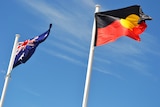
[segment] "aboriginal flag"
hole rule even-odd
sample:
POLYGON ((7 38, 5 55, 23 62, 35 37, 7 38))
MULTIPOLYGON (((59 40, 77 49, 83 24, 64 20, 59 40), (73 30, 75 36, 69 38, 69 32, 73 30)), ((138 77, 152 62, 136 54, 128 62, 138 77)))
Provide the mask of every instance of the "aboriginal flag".
POLYGON ((98 46, 115 41, 116 40, 120 37, 123 36, 127 36, 135 40, 140 41, 140 39, 139 35, 145 30, 147 26, 145 22, 145 20, 149 20, 153 19, 149 16, 144 14, 140 6, 138 5, 134 5, 128 7, 115 10, 101 12, 95 13, 96 25, 96 31, 95 46, 98 46))
POLYGON ((49 35, 50 34, 50 30, 52 26, 52 24, 50 24, 49 29, 45 32, 42 34, 31 39, 26 40, 23 42, 19 42, 17 47, 16 56, 14 61, 13 68, 14 68, 20 64, 25 63, 28 59, 29 61, 29 59, 33 54, 40 43, 44 42, 49 35))

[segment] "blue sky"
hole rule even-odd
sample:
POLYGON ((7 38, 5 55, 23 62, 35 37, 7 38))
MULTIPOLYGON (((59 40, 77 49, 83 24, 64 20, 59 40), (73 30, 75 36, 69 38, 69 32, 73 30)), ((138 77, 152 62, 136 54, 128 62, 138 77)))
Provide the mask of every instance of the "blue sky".
POLYGON ((0 93, 2 90, 6 73, 16 33, 20 34, 19 41, 24 41, 40 34, 46 31, 51 22, 53 25, 50 35, 44 43, 40 44, 36 51, 26 64, 22 64, 16 67, 12 72, 10 81, 8 86, 4 104, 4 107, 51 107, 81 107, 82 103, 87 67, 91 36, 95 6, 97 4, 101 5, 100 11, 111 10, 137 4, 141 5, 144 13, 149 15, 154 19, 151 21, 147 21, 148 28, 146 30, 141 36, 141 43, 127 37, 122 37, 115 42, 111 43, 95 48, 89 96, 88 101, 88 107, 159 107, 160 105, 159 98, 160 100, 160 71, 159 73, 160 65, 160 59, 159 30, 160 16, 158 11, 160 11, 159 2, 152 0, 93 0, 16 0, 12 1, 6 0, 1 0, 0 3, 1 4, 0 9, 1 16, 0 21, 0 33, 1 37, 0 44, 0 93))

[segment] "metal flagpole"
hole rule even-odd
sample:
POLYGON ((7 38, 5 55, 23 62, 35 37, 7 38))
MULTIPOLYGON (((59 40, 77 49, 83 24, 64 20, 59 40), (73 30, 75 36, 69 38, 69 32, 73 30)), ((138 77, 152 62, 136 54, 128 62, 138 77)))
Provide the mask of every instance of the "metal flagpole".
POLYGON ((16 35, 13 47, 11 56, 9 64, 8 69, 5 80, 4 85, 2 92, 1 98, 0 101, 0 107, 4 106, 3 105, 4 99, 6 92, 6 91, 8 84, 11 74, 11 72, 12 70, 15 57, 17 47, 19 36, 20 38, 19 34, 16 34, 16 35))
MULTIPOLYGON (((94 21, 96 21, 94 17, 93 27, 92 32, 92 37, 90 46, 90 50, 88 62, 88 66, 87 70, 86 79, 84 91, 83 100, 82 107, 87 107, 88 97, 89 91, 90 81, 92 69, 92 65, 94 52, 94 48, 95 36, 96 26, 96 22, 94 21)), ((96 5, 95 9, 95 13, 98 12, 99 12, 100 6, 101 5, 96 5)))

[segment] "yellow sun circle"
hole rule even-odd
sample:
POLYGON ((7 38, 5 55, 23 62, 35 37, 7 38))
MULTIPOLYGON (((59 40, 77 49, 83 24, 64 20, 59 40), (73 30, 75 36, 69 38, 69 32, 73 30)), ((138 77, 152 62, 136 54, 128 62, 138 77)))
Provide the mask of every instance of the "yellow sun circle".
POLYGON ((136 26, 138 25, 138 20, 139 22, 140 17, 134 14, 132 14, 128 16, 124 19, 120 19, 120 21, 121 25, 125 27, 126 28, 131 29, 136 26))

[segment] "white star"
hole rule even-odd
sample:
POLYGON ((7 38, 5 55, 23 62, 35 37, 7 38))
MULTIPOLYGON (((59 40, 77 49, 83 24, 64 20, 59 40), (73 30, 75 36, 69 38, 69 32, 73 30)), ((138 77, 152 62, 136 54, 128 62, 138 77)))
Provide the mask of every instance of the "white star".
POLYGON ((24 51, 23 54, 19 57, 18 62, 20 59, 21 61, 24 56, 24 51))

